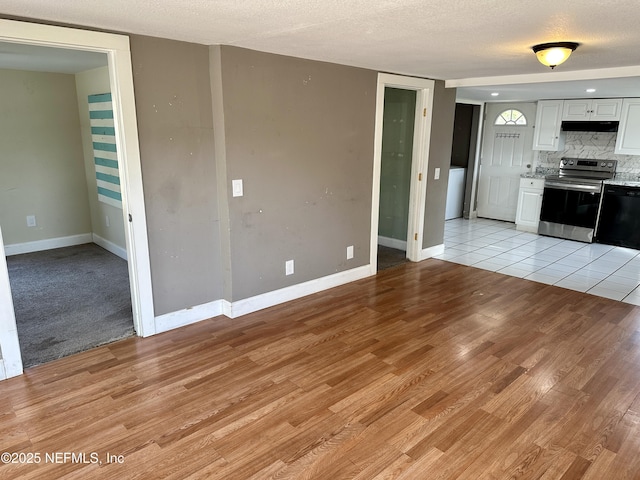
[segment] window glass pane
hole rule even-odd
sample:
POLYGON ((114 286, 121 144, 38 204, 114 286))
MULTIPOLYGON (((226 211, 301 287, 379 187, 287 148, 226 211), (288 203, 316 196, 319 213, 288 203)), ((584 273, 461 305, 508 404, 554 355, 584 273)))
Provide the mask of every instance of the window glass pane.
POLYGON ((494 125, 527 125, 527 121, 524 115, 521 111, 514 109, 510 109, 502 112, 496 119, 494 125))

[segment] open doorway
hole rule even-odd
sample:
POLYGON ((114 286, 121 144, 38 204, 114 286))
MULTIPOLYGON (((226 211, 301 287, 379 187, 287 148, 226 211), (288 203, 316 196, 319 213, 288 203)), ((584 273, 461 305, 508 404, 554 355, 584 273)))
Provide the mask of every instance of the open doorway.
POLYGON ((13 113, 0 118, 0 222, 3 228, 9 276, 23 363, 26 368, 133 335, 133 325, 118 166, 106 55, 98 53, 76 55, 72 52, 49 48, 7 44, 0 44, 3 52, 13 51, 14 62, 6 62, 0 70, 0 104, 4 111, 13 113), (15 57, 20 57, 20 69, 14 69, 15 57))
MULTIPOLYGON (((127 268, 130 281, 130 292, 134 329, 139 336, 147 336, 155 333, 148 246, 140 164, 131 63, 128 38, 124 36, 5 20, 0 20, 0 42, 30 46, 63 49, 76 52, 94 52, 105 54, 108 62, 109 82, 112 96, 115 144, 119 154, 120 185, 122 201, 121 217, 123 222, 128 258, 127 268)), ((9 377, 21 374, 23 368, 13 306, 0 309, 0 376, 9 377)), ((4 247, 0 244, 0 288, 0 298, 11 300, 10 283, 4 280, 8 277, 4 252, 4 247)))
POLYGON ((426 181, 422 173, 428 167, 429 134, 431 127, 434 81, 380 73, 378 79, 371 226, 371 266, 373 271, 407 261, 419 261, 424 258, 422 244, 423 237, 426 189, 426 181))
POLYGON ((407 243, 414 132, 417 92, 413 90, 385 87, 382 144, 382 152, 380 182, 380 198, 378 236, 378 271, 407 262, 407 243))

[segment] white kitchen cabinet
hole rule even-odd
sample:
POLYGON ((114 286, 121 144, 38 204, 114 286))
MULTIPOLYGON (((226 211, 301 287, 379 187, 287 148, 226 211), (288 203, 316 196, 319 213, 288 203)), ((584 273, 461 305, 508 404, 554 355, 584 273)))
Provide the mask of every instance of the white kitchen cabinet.
POLYGON ((560 151, 564 146, 564 134, 561 130, 561 123, 564 101, 562 100, 545 100, 538 102, 534 132, 533 150, 552 151, 560 151))
POLYGON ((614 151, 615 154, 633 155, 640 155, 640 98, 625 98, 622 103, 621 117, 614 151))
POLYGON ((519 192, 515 223, 516 223, 516 230, 537 233, 541 209, 544 186, 544 178, 521 178, 519 192))
POLYGON ((565 100, 564 103, 562 121, 615 121, 620 120, 623 99, 577 99, 575 100, 565 100))

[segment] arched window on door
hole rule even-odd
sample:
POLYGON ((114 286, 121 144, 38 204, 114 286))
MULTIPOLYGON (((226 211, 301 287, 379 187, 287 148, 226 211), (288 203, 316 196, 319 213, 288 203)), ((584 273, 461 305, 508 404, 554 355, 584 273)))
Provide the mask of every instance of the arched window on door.
POLYGON ((499 126, 503 125, 518 126, 523 126, 527 125, 527 120, 524 114, 520 111, 516 109, 507 109, 498 115, 494 123, 494 124, 499 126))

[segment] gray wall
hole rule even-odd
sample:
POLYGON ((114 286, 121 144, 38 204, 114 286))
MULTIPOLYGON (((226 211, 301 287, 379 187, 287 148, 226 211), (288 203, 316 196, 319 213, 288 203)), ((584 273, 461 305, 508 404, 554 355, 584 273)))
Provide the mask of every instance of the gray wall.
POLYGON ((228 191, 232 283, 232 297, 234 301, 364 265, 369 263, 372 173, 377 73, 367 70, 288 57, 223 46, 220 50, 227 185, 234 179, 243 179, 245 196, 233 198, 228 191), (285 277, 285 260, 295 260, 295 274, 285 277), (355 246, 355 259, 346 260, 346 250, 349 245, 355 246))
POLYGON ((208 53, 208 47, 175 41, 132 35, 130 39, 142 169, 148 227, 149 245, 155 310, 158 315, 205 303, 222 298, 222 283, 220 269, 220 242, 213 142, 213 132, 208 53))
POLYGON ((423 249, 442 244, 444 237, 444 222, 448 181, 448 176, 451 158, 452 143, 455 108, 456 89, 445 89, 443 81, 435 81, 431 134, 430 141, 424 226, 423 249), (435 168, 441 168, 440 180, 434 180, 435 168))
POLYGON ((89 233, 91 229, 78 109, 74 76, 66 74, 9 70, 0 70, 0 201, 0 220, 5 244, 10 245, 89 233), (36 215, 37 227, 27 227, 26 215, 36 215))

